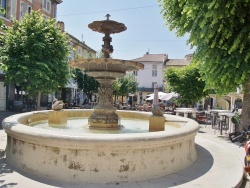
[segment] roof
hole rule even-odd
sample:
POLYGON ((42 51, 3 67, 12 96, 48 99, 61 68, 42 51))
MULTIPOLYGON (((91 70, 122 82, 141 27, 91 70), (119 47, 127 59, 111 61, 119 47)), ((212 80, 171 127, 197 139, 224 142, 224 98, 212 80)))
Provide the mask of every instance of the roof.
POLYGON ((167 66, 185 66, 189 64, 190 62, 190 60, 182 59, 168 59, 165 63, 164 65, 167 66))
POLYGON ((183 58, 185 59, 167 59, 164 63, 165 66, 184 66, 189 65, 192 59, 193 54, 188 54, 183 58))
POLYGON ((81 44, 83 46, 88 50, 92 51, 96 53, 96 51, 87 45, 86 46, 85 42, 82 42, 78 39, 72 35, 68 33, 67 33, 71 39, 72 42, 74 43, 81 44))
POLYGON ((166 60, 168 56, 166 55, 168 54, 151 54, 147 53, 145 54, 144 55, 144 56, 139 58, 133 59, 133 61, 144 62, 162 62, 166 60))
POLYGON ((60 0, 54 0, 54 2, 56 2, 58 4, 62 3, 64 1, 60 0))

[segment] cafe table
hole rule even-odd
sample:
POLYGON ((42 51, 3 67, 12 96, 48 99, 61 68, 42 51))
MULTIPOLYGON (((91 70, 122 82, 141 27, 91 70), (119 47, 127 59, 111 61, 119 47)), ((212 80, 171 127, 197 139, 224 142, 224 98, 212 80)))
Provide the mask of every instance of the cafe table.
POLYGON ((218 113, 229 113, 232 111, 228 110, 215 109, 211 109, 208 111, 206 112, 211 114, 212 121, 211 122, 212 128, 215 128, 216 120, 216 116, 217 118, 218 113))
MULTIPOLYGON (((221 112, 223 113, 218 113, 218 115, 220 118, 221 119, 227 118, 226 119, 226 123, 228 124, 228 128, 229 132, 230 133, 234 132, 234 129, 233 124, 231 120, 232 117, 235 116, 235 113, 229 112, 221 112)), ((222 133, 222 125, 221 127, 221 135, 222 133)))

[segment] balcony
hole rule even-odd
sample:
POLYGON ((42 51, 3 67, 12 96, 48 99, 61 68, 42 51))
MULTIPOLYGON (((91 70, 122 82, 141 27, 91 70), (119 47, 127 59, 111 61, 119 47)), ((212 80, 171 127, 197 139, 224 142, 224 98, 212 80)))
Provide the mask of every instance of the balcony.
MULTIPOLYGON (((139 90, 137 91, 146 92, 154 92, 154 88, 149 88, 141 87, 137 89, 139 90)), ((163 89, 164 88, 160 87, 159 86, 158 91, 163 91, 163 89)))

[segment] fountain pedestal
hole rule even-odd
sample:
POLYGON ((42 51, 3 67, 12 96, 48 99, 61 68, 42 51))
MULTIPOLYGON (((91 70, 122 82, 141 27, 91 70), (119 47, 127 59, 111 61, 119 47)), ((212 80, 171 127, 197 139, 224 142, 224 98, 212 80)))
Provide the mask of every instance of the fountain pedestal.
POLYGON ((112 101, 113 103, 112 94, 113 92, 111 86, 114 79, 110 78, 107 78, 103 79, 98 77, 96 78, 100 84, 100 86, 98 90, 98 104, 94 107, 94 111, 91 115, 88 121, 89 127, 89 128, 102 129, 119 129, 121 128, 119 116, 116 113, 116 108, 113 106, 112 101))
POLYGON ((56 126, 60 127, 58 126, 65 126, 67 123, 67 112, 62 110, 58 110, 60 111, 49 111, 49 117, 48 121, 49 125, 54 127, 56 126))
POLYGON ((160 131, 164 131, 165 129, 165 117, 163 116, 157 116, 153 115, 149 117, 149 131, 151 132, 160 131))
POLYGON ((149 130, 150 132, 157 131, 164 131, 165 129, 165 117, 163 116, 164 112, 161 109, 158 104, 158 86, 156 83, 154 86, 154 95, 153 104, 152 113, 153 115, 149 117, 149 130))
POLYGON ((120 129, 121 127, 120 123, 120 119, 118 115, 115 112, 115 110, 105 109, 107 110, 99 109, 94 109, 94 111, 91 115, 88 121, 89 125, 89 128, 100 129, 120 129))

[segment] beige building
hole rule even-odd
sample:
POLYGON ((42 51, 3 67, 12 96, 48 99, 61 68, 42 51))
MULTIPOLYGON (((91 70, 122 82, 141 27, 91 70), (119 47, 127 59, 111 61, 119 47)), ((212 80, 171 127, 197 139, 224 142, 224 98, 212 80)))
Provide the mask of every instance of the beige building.
POLYGON ((134 96, 134 101, 132 101, 138 103, 136 104, 141 104, 145 102, 147 95, 153 93, 154 89, 155 82, 158 86, 158 90, 160 91, 167 92, 165 89, 164 72, 167 68, 171 67, 175 67, 180 68, 189 64, 191 59, 191 55, 187 55, 184 59, 169 59, 167 54, 151 54, 147 53, 140 57, 132 60, 144 64, 144 68, 143 70, 135 71, 134 70, 132 74, 135 76, 137 82, 139 83, 138 87, 138 91, 134 94, 130 94, 132 95, 129 97, 130 102, 132 100, 132 96, 134 96))
MULTIPOLYGON (((97 53, 97 52, 88 46, 86 45, 84 41, 81 41, 70 34, 68 34, 71 40, 70 43, 71 48, 72 46, 72 50, 69 56, 69 60, 87 58, 95 58, 97 53)), ((75 83, 73 79, 71 79, 66 87, 68 91, 69 91, 67 96, 65 97, 63 97, 63 99, 70 102, 75 102, 76 104, 77 96, 77 92, 78 92, 77 88, 77 83, 75 83)), ((49 102, 50 102, 53 100, 51 99, 49 102)), ((70 69, 72 69, 71 67, 70 69)))
MULTIPOLYGON (((33 10, 40 10, 44 15, 44 17, 49 18, 56 18, 57 6, 59 4, 63 1, 60 0, 1 0, 0 2, 0 6, 5 9, 5 14, 0 15, 0 19, 3 20, 3 21, 6 26, 12 26, 12 20, 15 19, 21 21, 24 16, 24 15, 29 13, 33 10)), ((0 70, 0 110, 4 110, 9 109, 9 106, 13 104, 16 99, 15 98, 15 91, 16 89, 14 84, 6 86, 5 88, 4 83, 4 74, 2 70, 0 70)))
MULTIPOLYGON (((5 15, 0 15, 0 19, 3 20, 6 26, 12 26, 12 20, 15 19, 21 21, 25 14, 29 13, 33 10, 40 10, 42 14, 43 14, 45 18, 56 18, 57 12, 57 6, 62 3, 62 0, 0 0, 0 6, 5 9, 5 15)), ((22 100, 22 94, 25 94, 21 90, 21 98, 17 98, 16 95, 19 89, 13 84, 6 87, 4 85, 4 72, 0 69, 0 111, 8 109, 16 100, 22 100)), ((96 55, 96 51, 92 49, 83 42, 79 40, 70 34, 69 35, 71 40, 70 44, 68 44, 72 46, 72 51, 69 56, 69 59, 78 58, 86 58, 90 56, 95 57, 96 55)), ((68 86, 67 85, 67 90, 70 90, 69 98, 73 98, 71 97, 76 95, 76 84, 71 80, 68 86)), ((45 104, 51 101, 53 97, 49 96, 50 97, 42 95, 41 102, 45 104)), ((64 30, 64 22, 57 22, 62 28, 64 30)))
POLYGON ((61 1, 63 0, 1 0, 0 3, 1 7, 5 9, 5 14, 0 16, 3 21, 4 21, 5 25, 10 26, 12 25, 12 19, 21 20, 25 14, 29 13, 33 10, 40 10, 43 15, 44 13, 44 17, 51 18, 56 18, 57 9, 57 5, 63 2, 61 1))

